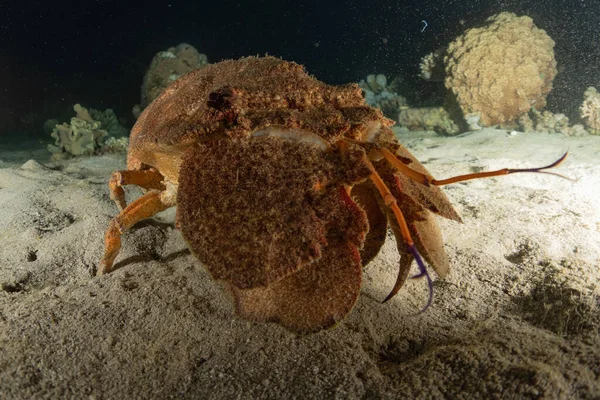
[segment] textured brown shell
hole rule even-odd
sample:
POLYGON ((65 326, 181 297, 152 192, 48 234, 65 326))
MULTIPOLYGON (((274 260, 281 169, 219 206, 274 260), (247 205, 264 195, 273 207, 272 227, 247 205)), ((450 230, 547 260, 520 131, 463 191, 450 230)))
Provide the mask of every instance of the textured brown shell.
POLYGON ((357 212, 352 213, 342 207, 339 192, 344 181, 354 169, 354 180, 363 179, 370 171, 362 165, 349 166, 341 161, 339 154, 322 152, 317 146, 292 142, 276 138, 265 138, 238 142, 226 138, 204 142, 187 153, 181 171, 182 178, 177 200, 178 205, 177 216, 183 236, 199 259, 203 261, 215 279, 225 280, 242 289, 268 285, 293 273, 303 266, 319 259, 325 247, 333 241, 350 242, 360 248, 368 228, 365 214, 356 207, 357 212))
POLYGON ((365 212, 355 204, 349 196, 344 182, 361 180, 371 172, 363 163, 347 163, 347 153, 325 152, 315 144, 294 142, 276 137, 266 137, 250 140, 216 139, 202 143, 187 152, 182 165, 177 215, 181 231, 191 250, 205 265, 215 279, 225 282, 233 295, 238 313, 250 319, 277 322, 297 332, 309 332, 332 326, 350 311, 359 295, 361 280, 361 262, 358 250, 362 245, 369 227, 365 212))
POLYGON ((230 60, 212 64, 183 76, 166 89, 140 116, 131 133, 128 160, 128 169, 138 169, 148 166, 156 167, 173 182, 178 182, 178 172, 183 151, 191 145, 207 138, 223 136, 236 139, 246 138, 251 132, 273 125, 289 128, 306 129, 333 143, 344 137, 361 140, 369 123, 379 122, 385 127, 392 125, 394 121, 384 118, 380 111, 365 104, 361 89, 355 84, 333 86, 325 84, 307 74, 301 65, 271 57, 248 57, 238 60, 230 60))
MULTIPOLYGON (((131 134, 128 161, 129 169, 156 168, 168 181, 177 184, 177 222, 192 252, 203 262, 214 278, 224 283, 233 295, 238 313, 251 319, 273 321, 299 332, 315 331, 333 325, 350 311, 360 292, 361 266, 377 254, 385 238, 388 218, 396 234, 401 257, 399 283, 406 279, 412 259, 397 231, 397 226, 368 179, 371 171, 365 162, 370 142, 390 149, 409 167, 430 176, 426 169, 396 139, 389 127, 393 122, 365 103, 358 85, 329 86, 308 75, 301 66, 271 57, 250 58, 221 62, 190 73, 174 82, 142 113, 131 134), (279 126, 281 132, 311 133, 331 144, 325 151, 318 140, 290 140, 276 135, 251 138, 253 132, 279 126), (343 152, 335 144, 342 139, 351 139, 343 152)), ((373 162, 378 172, 397 199, 418 249, 442 277, 449 270, 441 236, 432 213, 456 220, 461 220, 440 188, 421 185, 394 171, 386 161, 373 162)))

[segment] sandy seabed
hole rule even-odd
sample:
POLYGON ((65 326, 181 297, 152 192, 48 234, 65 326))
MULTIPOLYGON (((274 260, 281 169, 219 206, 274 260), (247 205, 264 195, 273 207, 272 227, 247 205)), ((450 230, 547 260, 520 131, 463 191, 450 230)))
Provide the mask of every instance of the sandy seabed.
MULTIPOLYGON (((48 163, 44 151, 20 151, 0 146, 0 399, 59 398, 96 399, 154 398, 391 398, 548 398, 600 399, 600 137, 565 138, 560 136, 488 129, 449 139, 426 133, 399 134, 400 139, 437 178, 506 167, 522 168, 547 165, 569 150, 569 158, 555 171, 577 179, 577 183, 543 174, 519 174, 450 185, 444 188, 465 223, 440 220, 452 269, 449 278, 435 281, 434 303, 427 312, 414 316, 426 301, 427 289, 424 280, 411 280, 390 303, 381 304, 395 281, 399 257, 393 240, 388 240, 379 256, 365 268, 362 294, 353 311, 337 328, 307 336, 297 336, 274 324, 251 323, 235 316, 229 298, 190 253, 173 223, 174 209, 139 224, 124 236, 116 272, 100 277, 92 276, 103 251, 103 234, 116 209, 108 194, 107 181, 112 171, 125 168, 124 154, 48 163)), ((129 200, 142 193, 135 188, 127 191, 129 200)))

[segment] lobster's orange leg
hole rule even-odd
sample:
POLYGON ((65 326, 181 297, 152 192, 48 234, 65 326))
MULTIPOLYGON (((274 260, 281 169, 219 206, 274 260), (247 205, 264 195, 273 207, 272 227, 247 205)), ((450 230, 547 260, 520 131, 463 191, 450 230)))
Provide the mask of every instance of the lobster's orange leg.
POLYGON ((395 155, 390 151, 384 148, 380 148, 375 151, 380 152, 383 157, 393 166, 399 171, 411 179, 426 186, 434 185, 439 186, 475 179, 505 175, 514 173, 527 172, 545 173, 555 175, 567 179, 572 180, 571 178, 552 172, 545 171, 545 170, 556 167, 566 159, 568 151, 556 161, 549 165, 536 168, 512 169, 506 168, 494 171, 475 173, 462 175, 440 180, 431 178, 426 175, 412 169, 397 159, 395 155))
POLYGON ((164 190, 165 186, 162 182, 164 178, 156 169, 149 169, 147 170, 125 170, 114 172, 109 181, 110 197, 116 204, 119 210, 122 211, 126 208, 125 194, 122 186, 127 185, 134 184, 147 189, 153 189, 164 190))
POLYGON ((110 272, 115 259, 121 247, 121 235, 138 222, 144 219, 151 217, 159 212, 176 205, 176 197, 172 190, 167 189, 163 191, 152 190, 134 201, 116 216, 112 220, 105 234, 105 251, 98 268, 97 274, 100 275, 110 272))
MULTIPOLYGON (((371 173, 370 178, 374 183, 382 198, 385 205, 391 209, 394 215, 400 229, 401 236, 409 251, 417 262, 419 269, 419 273, 412 278, 426 277, 429 288, 429 297, 427 303, 420 312, 423 312, 431 305, 433 297, 433 283, 416 248, 403 214, 397 204, 397 200, 379 175, 372 163, 367 160, 371 173)), ((404 282, 400 278, 401 271, 399 271, 399 277, 393 289, 383 302, 385 302, 392 298, 399 290, 399 283, 404 282)))

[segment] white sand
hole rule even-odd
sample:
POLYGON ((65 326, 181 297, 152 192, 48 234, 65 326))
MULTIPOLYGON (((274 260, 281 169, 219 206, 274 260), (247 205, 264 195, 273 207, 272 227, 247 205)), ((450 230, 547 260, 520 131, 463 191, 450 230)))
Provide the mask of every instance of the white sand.
MULTIPOLYGON (((380 255, 367 267, 360 300, 348 318, 335 329, 299 338, 276 325, 250 323, 235 316, 229 300, 189 252, 178 231, 172 226, 173 211, 139 224, 125 236, 115 272, 99 278, 91 276, 103 250, 103 233, 116 209, 108 196, 107 181, 111 171, 124 168, 123 154, 68 161, 49 169, 30 161, 21 167, 31 154, 0 151, 0 399, 70 398, 111 399, 134 398, 422 398, 596 398, 600 395, 600 197, 600 137, 564 138, 557 135, 529 134, 509 135, 504 131, 490 129, 456 138, 414 133, 401 135, 401 141, 439 178, 481 170, 547 165, 569 148, 571 156, 557 171, 580 180, 575 183, 548 175, 520 174, 447 186, 446 191, 465 223, 440 220, 453 270, 449 278, 435 281, 434 305, 423 315, 409 316, 422 306, 427 294, 425 281, 410 281, 392 302, 380 304, 394 283, 398 257, 394 242, 389 239, 380 255)), ((128 190, 129 199, 139 195, 139 190, 128 190)), ((39 151, 32 154, 39 159, 47 156, 39 151)))

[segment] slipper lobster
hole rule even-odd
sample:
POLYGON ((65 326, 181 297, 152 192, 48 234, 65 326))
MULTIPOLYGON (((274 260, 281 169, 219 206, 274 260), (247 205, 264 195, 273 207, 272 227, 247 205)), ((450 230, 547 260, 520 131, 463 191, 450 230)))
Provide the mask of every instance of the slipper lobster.
POLYGON ((105 236, 105 251, 98 268, 98 275, 110 272, 121 246, 121 235, 139 221, 176 205, 176 224, 191 251, 209 271, 231 293, 237 314, 252 320, 277 322, 293 332, 308 333, 334 326, 350 312, 360 293, 362 268, 377 255, 391 227, 401 256, 397 279, 386 301, 393 297, 403 285, 415 260, 419 269, 418 277, 424 277, 429 285, 428 307, 432 300, 432 280, 426 268, 426 261, 441 278, 449 273, 449 265, 435 214, 458 222, 462 221, 439 186, 470 179, 519 172, 542 172, 559 164, 567 155, 548 166, 531 169, 506 169, 436 180, 396 138, 390 127, 393 123, 378 110, 365 104, 361 89, 355 84, 332 86, 309 76, 301 65, 271 57, 251 57, 212 64, 179 78, 144 110, 131 132, 126 170, 113 173, 109 183, 111 197, 121 212, 111 220, 105 236), (146 193, 127 205, 123 185, 139 185, 146 193))

